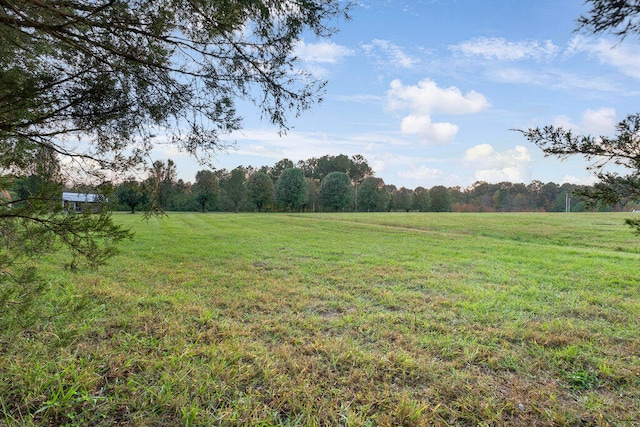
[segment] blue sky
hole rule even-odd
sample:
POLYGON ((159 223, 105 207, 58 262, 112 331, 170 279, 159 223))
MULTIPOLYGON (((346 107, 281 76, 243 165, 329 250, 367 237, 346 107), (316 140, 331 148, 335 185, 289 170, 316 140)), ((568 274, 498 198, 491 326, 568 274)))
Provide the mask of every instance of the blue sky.
MULTIPOLYGON (((361 0, 352 10, 352 20, 339 24, 340 32, 328 40, 305 38, 297 48, 301 66, 328 81, 324 101, 290 122, 292 129, 282 138, 269 123, 260 121, 254 108, 244 112, 244 128, 230 137, 236 147, 215 157, 214 167, 232 169, 238 165, 269 166, 284 158, 296 161, 330 154, 363 155, 381 179, 398 187, 468 186, 478 181, 593 183, 583 158, 564 161, 544 157, 540 150, 511 129, 559 124, 584 133, 612 135, 618 121, 639 110, 640 49, 637 41, 630 38, 621 43, 613 38, 574 33, 576 18, 586 10, 582 0, 445 0, 411 1, 361 0)), ((191 182, 200 166, 187 156, 170 150, 153 154, 157 157, 175 159, 180 177, 191 182)))

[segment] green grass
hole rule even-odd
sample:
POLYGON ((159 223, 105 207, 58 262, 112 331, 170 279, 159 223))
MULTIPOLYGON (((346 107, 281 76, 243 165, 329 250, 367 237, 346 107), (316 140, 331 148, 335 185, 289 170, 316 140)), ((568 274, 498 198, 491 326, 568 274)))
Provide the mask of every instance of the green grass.
POLYGON ((116 220, 134 229, 137 238, 123 247, 122 254, 98 271, 63 272, 59 256, 42 262, 52 284, 44 302, 54 316, 17 336, 2 335, 0 367, 0 424, 15 425, 290 425, 355 426, 378 425, 640 425, 640 291, 640 240, 622 222, 629 214, 383 214, 175 214, 145 223, 139 215, 117 215, 116 220))

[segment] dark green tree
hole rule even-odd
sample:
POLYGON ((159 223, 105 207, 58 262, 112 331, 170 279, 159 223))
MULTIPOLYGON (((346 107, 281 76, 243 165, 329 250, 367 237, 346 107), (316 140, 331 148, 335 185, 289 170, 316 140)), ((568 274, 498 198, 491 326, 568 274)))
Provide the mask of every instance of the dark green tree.
POLYGON ((452 201, 451 196, 447 188, 443 186, 433 186, 429 191, 431 202, 431 212, 450 212, 452 207, 452 201))
POLYGON ((538 193, 537 203, 543 210, 547 212, 551 212, 556 211, 555 202, 557 196, 559 192, 559 187, 556 183, 550 182, 542 185, 538 193))
POLYGON ((387 211, 391 211, 395 209, 394 204, 393 196, 397 191, 398 190, 396 186, 392 184, 385 184, 383 188, 387 192, 389 201, 387 205, 387 211))
POLYGON ((293 211, 293 210, 300 209, 306 202, 306 183, 304 173, 301 169, 295 168, 287 168, 282 173, 275 186, 275 201, 280 205, 293 211))
POLYGON ((312 177, 321 181, 331 172, 342 172, 347 173, 349 170, 352 164, 351 160, 344 154, 337 155, 339 156, 326 155, 319 158, 313 162, 313 168, 311 177, 312 177))
POLYGON ((208 208, 210 209, 214 206, 218 196, 219 188, 218 180, 215 174, 210 170, 201 170, 196 173, 195 182, 191 187, 191 191, 195 198, 202 212, 205 212, 208 208))
POLYGON ((414 208, 421 212, 429 212, 431 205, 431 201, 429 191, 423 187, 419 186, 419 187, 415 188, 413 194, 414 204, 414 208))
POLYGON ((246 199, 246 172, 243 166, 238 166, 231 171, 220 183, 221 188, 223 189, 228 199, 232 203, 233 211, 238 213, 246 199))
POLYGON ((321 182, 319 192, 319 202, 325 207, 337 211, 351 206, 353 200, 351 179, 345 172, 330 172, 321 182))
POLYGON ((270 167, 269 174, 273 182, 276 183, 282 174, 286 169, 292 168, 295 166, 291 160, 285 158, 275 163, 273 167, 270 167))
POLYGON ((142 185, 137 181, 133 179, 128 180, 123 182, 116 188, 115 195, 119 202, 129 207, 133 215, 135 212, 135 208, 146 201, 146 194, 143 190, 142 185))
MULTIPOLYGON (((542 128, 531 128, 525 131, 519 130, 530 141, 542 149, 546 156, 554 156, 563 159, 573 156, 581 156, 592 162, 588 169, 594 172, 600 181, 592 187, 575 189, 574 193, 582 198, 588 207, 607 205, 614 205, 621 202, 640 202, 640 150, 638 142, 638 135, 640 131, 640 113, 629 115, 616 126, 615 137, 574 134, 572 130, 553 126, 546 126, 542 128), (611 165, 628 169, 629 173, 625 176, 606 168, 611 165)), ((578 30, 594 34, 609 32, 624 40, 628 35, 640 35, 640 4, 634 0, 609 1, 605 0, 586 0, 590 7, 589 11, 578 19, 578 30)), ((636 232, 640 234, 640 219, 626 219, 626 223, 635 228, 636 232)))
POLYGON ((382 178, 372 177, 366 177, 363 181, 358 192, 358 206, 359 210, 368 212, 373 211, 385 211, 388 207, 390 199, 390 194, 385 188, 384 182, 382 178))
POLYGON ((393 205, 394 209, 401 210, 408 212, 413 208, 413 191, 404 187, 401 187, 392 194, 393 205))
POLYGON ((263 208, 273 201, 275 193, 275 187, 273 182, 269 175, 263 172, 255 172, 248 178, 246 186, 247 186, 247 196, 250 202, 254 204, 258 208, 258 212, 261 212, 263 208))

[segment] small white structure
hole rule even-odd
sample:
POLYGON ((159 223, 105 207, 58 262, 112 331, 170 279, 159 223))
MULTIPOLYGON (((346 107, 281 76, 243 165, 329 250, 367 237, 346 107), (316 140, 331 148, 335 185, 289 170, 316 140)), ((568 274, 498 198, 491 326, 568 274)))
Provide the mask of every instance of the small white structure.
POLYGON ((97 212, 100 203, 107 202, 107 199, 102 196, 97 194, 68 192, 62 192, 62 207, 64 212, 82 212, 90 209, 97 212))

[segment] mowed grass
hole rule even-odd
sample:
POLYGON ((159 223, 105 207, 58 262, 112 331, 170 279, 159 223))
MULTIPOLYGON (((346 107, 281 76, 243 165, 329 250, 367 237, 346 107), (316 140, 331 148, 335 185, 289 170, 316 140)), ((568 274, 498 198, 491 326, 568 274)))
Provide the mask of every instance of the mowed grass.
POLYGON ((176 214, 144 222, 139 215, 118 215, 115 220, 131 227, 137 237, 122 247, 122 253, 98 271, 61 271, 62 258, 42 260, 52 286, 45 307, 57 316, 3 342, 0 366, 0 423, 11 425, 318 425, 322 426, 411 425, 640 425, 640 240, 622 221, 633 214, 360 214, 176 214))

